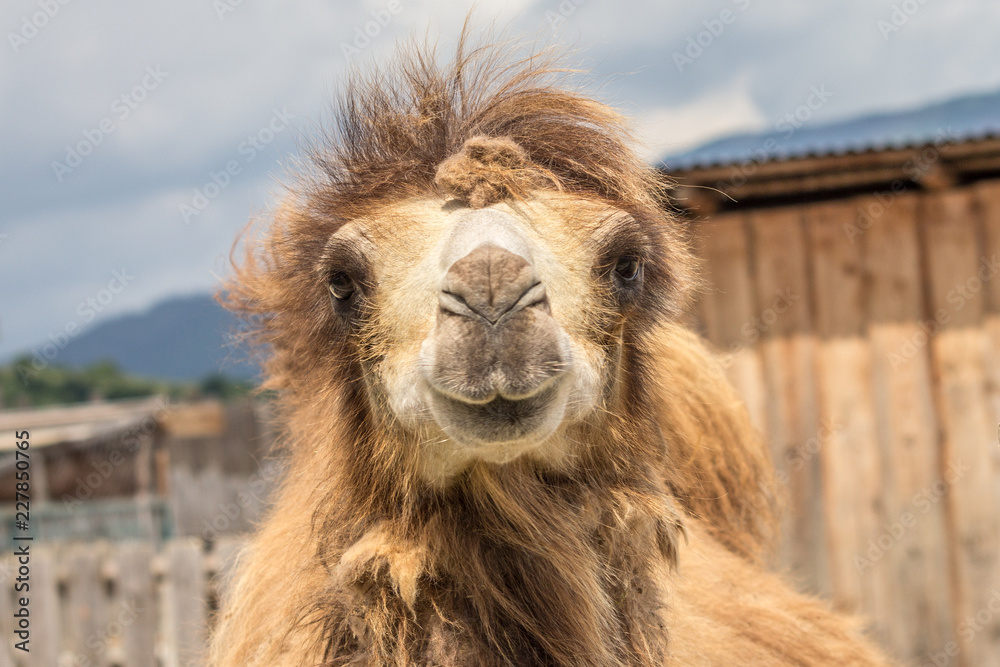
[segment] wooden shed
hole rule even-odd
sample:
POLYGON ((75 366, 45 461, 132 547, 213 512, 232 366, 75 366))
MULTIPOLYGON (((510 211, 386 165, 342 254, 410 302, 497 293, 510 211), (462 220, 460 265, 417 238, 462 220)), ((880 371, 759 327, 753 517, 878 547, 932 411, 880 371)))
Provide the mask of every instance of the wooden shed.
POLYGON ((730 378, 746 399, 752 418, 765 433, 778 468, 775 482, 787 495, 782 542, 774 559, 806 590, 821 592, 839 608, 866 613, 879 640, 898 657, 914 664, 1000 666, 1000 144, 999 138, 986 136, 963 141, 754 161, 701 165, 675 172, 677 202, 689 213, 710 284, 692 315, 695 325, 719 349, 730 378))
MULTIPOLYGON (((146 399, 104 402, 0 412, 0 429, 10 433, 26 430, 30 432, 32 533, 40 540, 144 539, 158 541, 177 536, 195 536, 211 541, 221 534, 244 531, 257 517, 271 482, 267 468, 260 469, 270 437, 266 425, 267 406, 247 400, 228 405, 212 400, 173 404, 158 396, 146 399)), ((14 512, 14 439, 0 445, 0 510, 5 518, 0 524, 0 538, 8 547, 14 512)))

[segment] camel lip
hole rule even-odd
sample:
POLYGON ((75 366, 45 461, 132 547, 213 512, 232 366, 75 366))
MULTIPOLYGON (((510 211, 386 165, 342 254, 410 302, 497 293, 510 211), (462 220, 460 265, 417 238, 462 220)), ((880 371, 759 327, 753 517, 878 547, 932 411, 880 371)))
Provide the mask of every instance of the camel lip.
POLYGON ((565 378, 568 365, 564 365, 533 387, 526 391, 517 392, 505 387, 501 388, 494 385, 491 391, 482 395, 471 396, 449 390, 435 382, 433 377, 425 377, 425 381, 433 393, 456 403, 485 408, 491 405, 495 408, 502 408, 506 405, 528 401, 548 395, 565 378))
POLYGON ((474 446, 485 446, 547 437, 561 421, 565 406, 559 382, 548 382, 542 390, 524 398, 508 398, 498 395, 487 401, 474 403, 458 399, 431 388, 431 412, 441 428, 455 441, 474 446))
POLYGON ((530 416, 544 409, 555 397, 556 391, 555 382, 546 382, 542 389, 524 397, 507 397, 496 391, 491 398, 481 401, 473 401, 462 398, 458 398, 433 388, 435 394, 452 406, 482 418, 514 422, 530 416))

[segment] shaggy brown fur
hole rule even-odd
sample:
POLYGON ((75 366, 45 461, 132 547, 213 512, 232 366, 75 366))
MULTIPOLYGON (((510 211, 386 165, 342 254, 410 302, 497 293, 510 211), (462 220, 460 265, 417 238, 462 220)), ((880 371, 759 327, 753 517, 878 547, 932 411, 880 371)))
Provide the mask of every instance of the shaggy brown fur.
MULTIPOLYGON (((528 154, 521 146, 507 137, 497 138, 475 136, 466 141, 458 153, 446 159, 437 169, 435 184, 458 199, 466 202, 472 208, 481 208, 545 185, 545 178, 540 170, 531 164, 528 154)), ((552 183, 558 186, 559 181, 552 176, 552 183)))
POLYGON ((352 79, 343 99, 335 138, 314 155, 318 167, 277 215, 263 248, 252 247, 226 294, 227 304, 259 323, 255 338, 269 350, 267 387, 279 390, 290 465, 271 514, 245 552, 212 645, 211 663, 220 667, 294 665, 442 665, 883 664, 846 622, 762 572, 757 560, 772 536, 774 503, 768 457, 737 398, 697 339, 672 322, 694 284, 694 263, 679 228, 662 210, 663 184, 631 151, 625 123, 614 111, 582 95, 552 86, 552 64, 537 58, 515 63, 504 49, 489 48, 460 54, 450 70, 440 71, 423 51, 415 51, 392 73, 352 79), (331 314, 323 276, 318 273, 330 235, 347 221, 411 198, 437 193, 479 208, 507 198, 530 199, 533 190, 553 190, 606 202, 633 214, 660 239, 661 257, 649 271, 664 301, 642 305, 613 329, 620 354, 614 383, 599 412, 573 428, 572 437, 588 445, 571 470, 551 471, 523 459, 504 464, 476 464, 446 487, 422 482, 411 459, 414 438, 395 424, 365 381, 365 366, 379 354, 371 335, 340 329, 331 314))

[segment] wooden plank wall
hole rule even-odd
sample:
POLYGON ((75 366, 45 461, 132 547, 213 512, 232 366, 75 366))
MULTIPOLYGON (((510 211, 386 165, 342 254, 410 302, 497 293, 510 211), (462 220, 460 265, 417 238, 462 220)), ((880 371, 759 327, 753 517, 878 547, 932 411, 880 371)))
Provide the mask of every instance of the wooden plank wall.
POLYGON ((938 192, 878 193, 834 201, 718 214, 694 226, 710 283, 694 314, 706 337, 720 350, 732 381, 746 398, 752 417, 768 439, 788 500, 774 563, 802 589, 827 595, 837 608, 865 614, 873 634, 898 658, 920 664, 1000 667, 1000 264, 1000 180, 938 192))
POLYGON ((23 667, 69 665, 148 667, 190 667, 203 664, 206 639, 213 613, 225 591, 226 576, 233 564, 240 544, 239 538, 223 537, 206 553, 201 539, 185 538, 165 543, 158 553, 149 542, 39 543, 31 546, 31 626, 30 655, 13 648, 13 612, 16 608, 12 583, 17 567, 10 552, 0 558, 0 577, 3 581, 0 597, 0 630, 4 639, 0 651, 0 667, 23 667))

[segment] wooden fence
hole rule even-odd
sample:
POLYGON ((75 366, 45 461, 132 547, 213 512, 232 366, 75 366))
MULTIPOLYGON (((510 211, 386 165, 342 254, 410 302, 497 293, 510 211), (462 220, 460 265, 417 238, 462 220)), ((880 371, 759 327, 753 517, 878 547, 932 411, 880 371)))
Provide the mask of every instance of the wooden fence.
POLYGON ((1000 180, 934 192, 882 192, 835 201, 722 213, 696 225, 711 287, 696 309, 696 324, 723 354, 730 378, 746 398, 752 417, 767 436, 789 499, 776 565, 792 574, 802 588, 828 595, 839 608, 868 614, 876 637, 898 657, 920 665, 1000 666, 1000 386, 1000 180))
POLYGON ((8 553, 1 558, 0 633, 4 638, 0 656, 0 667, 185 667, 203 664, 206 639, 213 612, 224 593, 225 576, 234 562, 240 541, 236 538, 223 538, 207 553, 200 539, 180 539, 165 543, 159 552, 150 542, 37 543, 30 546, 30 654, 14 649, 14 613, 18 608, 13 590, 18 571, 14 557, 8 553))

